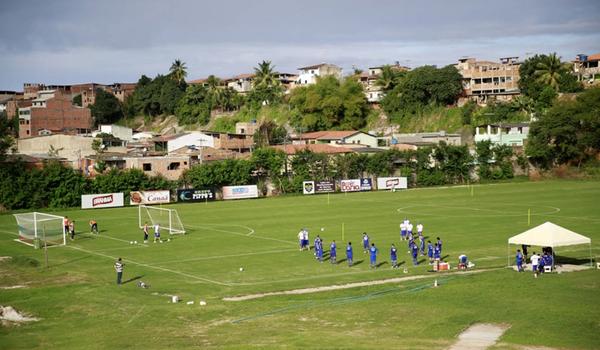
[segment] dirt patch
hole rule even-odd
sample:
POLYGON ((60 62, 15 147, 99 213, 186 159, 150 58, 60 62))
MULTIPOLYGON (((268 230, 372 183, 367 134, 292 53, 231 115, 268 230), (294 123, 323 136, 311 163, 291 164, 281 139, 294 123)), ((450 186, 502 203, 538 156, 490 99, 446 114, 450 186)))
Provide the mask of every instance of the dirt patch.
MULTIPOLYGON (((402 277, 379 280, 360 282, 351 283, 339 285, 334 285, 310 288, 306 288, 282 291, 271 292, 252 294, 242 296, 228 297, 223 298, 224 301, 241 301, 261 298, 269 296, 284 295, 293 295, 306 294, 320 292, 369 286, 410 281, 437 277, 441 277, 449 274, 442 274, 438 275, 422 275, 402 277)), ((474 271, 459 272, 455 272, 452 274, 470 274, 482 272, 487 270, 472 270, 474 271)))
POLYGON ((12 257, 10 256, 0 256, 0 262, 2 262, 12 259, 12 257))
POLYGON ((509 327, 508 325, 486 324, 474 324, 464 331, 458 336, 459 340, 448 349, 451 350, 483 350, 495 344, 500 337, 509 327))
POLYGON ((18 324, 28 322, 37 321, 40 319, 33 317, 27 316, 19 312, 10 306, 0 306, 0 320, 3 325, 18 324))

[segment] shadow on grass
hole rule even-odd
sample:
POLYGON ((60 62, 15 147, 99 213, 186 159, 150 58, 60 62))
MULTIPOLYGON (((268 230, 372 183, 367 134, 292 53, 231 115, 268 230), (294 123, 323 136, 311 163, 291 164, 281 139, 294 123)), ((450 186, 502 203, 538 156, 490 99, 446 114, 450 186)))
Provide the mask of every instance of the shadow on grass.
POLYGON ((445 255, 441 257, 441 260, 444 260, 449 257, 449 255, 445 255))
POLYGON ((576 258, 557 255, 555 257, 555 263, 560 265, 561 264, 567 264, 578 265, 589 264, 590 262, 589 256, 588 258, 576 258))
POLYGON ((69 264, 82 260, 86 259, 91 257, 91 255, 88 255, 80 257, 70 260, 61 263, 55 264, 50 264, 49 267, 56 267, 69 264))
POLYGON ((354 261, 353 263, 353 267, 354 266, 358 265, 364 262, 364 260, 357 260, 359 261, 354 261))
POLYGON ((384 265, 388 264, 388 262, 386 261, 384 261, 374 266, 376 267, 377 268, 378 268, 384 265))
POLYGON ((424 263, 425 261, 426 263, 426 259, 425 258, 421 258, 423 259, 418 260, 418 263, 419 265, 424 263))
POLYGON ((140 279, 145 276, 143 275, 140 275, 136 276, 122 282, 122 284, 126 284, 133 281, 140 279))

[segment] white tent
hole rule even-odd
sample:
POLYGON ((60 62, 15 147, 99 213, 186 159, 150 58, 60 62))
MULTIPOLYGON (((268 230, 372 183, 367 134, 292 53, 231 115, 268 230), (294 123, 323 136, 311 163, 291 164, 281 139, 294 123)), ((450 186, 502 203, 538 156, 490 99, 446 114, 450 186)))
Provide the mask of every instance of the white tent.
POLYGON ((558 247, 567 246, 588 244, 590 248, 590 263, 592 262, 591 245, 591 239, 550 222, 546 222, 542 224, 510 238, 508 240, 508 244, 537 246, 554 248, 558 247))

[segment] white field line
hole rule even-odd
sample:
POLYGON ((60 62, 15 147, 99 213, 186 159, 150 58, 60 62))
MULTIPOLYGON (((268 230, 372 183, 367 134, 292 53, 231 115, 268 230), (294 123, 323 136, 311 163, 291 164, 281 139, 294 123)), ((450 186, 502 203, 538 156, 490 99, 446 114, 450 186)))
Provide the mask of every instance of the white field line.
MULTIPOLYGON (((123 242, 129 244, 130 244, 131 241, 129 241, 122 239, 117 238, 108 236, 107 235, 103 235, 97 234, 99 235, 88 233, 83 233, 80 235, 84 235, 87 237, 95 237, 107 239, 111 239, 117 241, 123 242)), ((148 247, 144 245, 143 245, 137 245, 146 248, 148 247)))
MULTIPOLYGON (((289 241, 277 239, 275 238, 265 237, 254 235, 249 235, 255 232, 254 231, 253 229, 251 233, 246 234, 233 231, 219 229, 212 227, 207 226, 189 225, 185 225, 189 227, 196 228, 205 229, 213 231, 227 233, 240 236, 259 239, 268 240, 290 244, 297 245, 297 241, 289 241)), ((238 225, 228 225, 231 226, 240 226, 238 225)))
POLYGON ((224 301, 241 301, 261 298, 269 296, 284 295, 296 295, 345 289, 393 283, 398 283, 408 281, 432 278, 443 276, 450 274, 458 274, 462 275, 467 274, 473 274, 492 270, 474 270, 470 271, 445 273, 440 275, 420 275, 394 278, 379 280, 349 283, 340 285, 334 285, 318 287, 295 289, 291 290, 271 292, 252 294, 241 296, 223 298, 224 301))
POLYGON ((264 251, 249 253, 245 253, 225 255, 213 256, 208 256, 193 258, 177 260, 165 261, 157 262, 160 264, 168 264, 188 262, 207 260, 218 259, 247 256, 260 255, 272 254, 281 253, 287 253, 299 250, 295 249, 287 249, 283 250, 274 250, 264 251))
POLYGON ((145 307, 145 305, 142 305, 140 309, 131 317, 127 323, 129 324, 130 323, 138 316, 145 307))
MULTIPOLYGON (((179 275, 191 278, 197 280, 209 283, 226 286, 231 286, 231 284, 217 281, 197 276, 183 272, 162 267, 138 262, 128 259, 124 262, 139 266, 146 267, 157 270, 168 272, 179 275)), ((118 258, 116 257, 105 254, 92 251, 79 247, 72 245, 67 245, 67 247, 74 249, 91 254, 92 254, 115 260, 118 258)))

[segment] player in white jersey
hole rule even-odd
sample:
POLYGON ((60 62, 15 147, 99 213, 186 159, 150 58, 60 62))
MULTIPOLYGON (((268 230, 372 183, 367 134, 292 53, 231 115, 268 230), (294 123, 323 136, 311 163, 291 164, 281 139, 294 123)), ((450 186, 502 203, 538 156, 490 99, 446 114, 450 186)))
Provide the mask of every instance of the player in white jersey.
POLYGON ((309 239, 309 233, 307 229, 305 228, 303 232, 303 238, 304 248, 305 246, 307 250, 310 250, 309 239))
POLYGON ((418 236, 421 238, 423 237, 423 226, 420 222, 419 224, 418 222, 417 227, 418 236))
POLYGON ((299 249, 301 252, 304 248, 304 240, 303 242, 304 236, 304 229, 301 229, 298 234, 299 248, 299 249))
POLYGON ((404 221, 400 224, 400 228, 401 240, 405 240, 407 235, 407 228, 405 223, 404 221))

